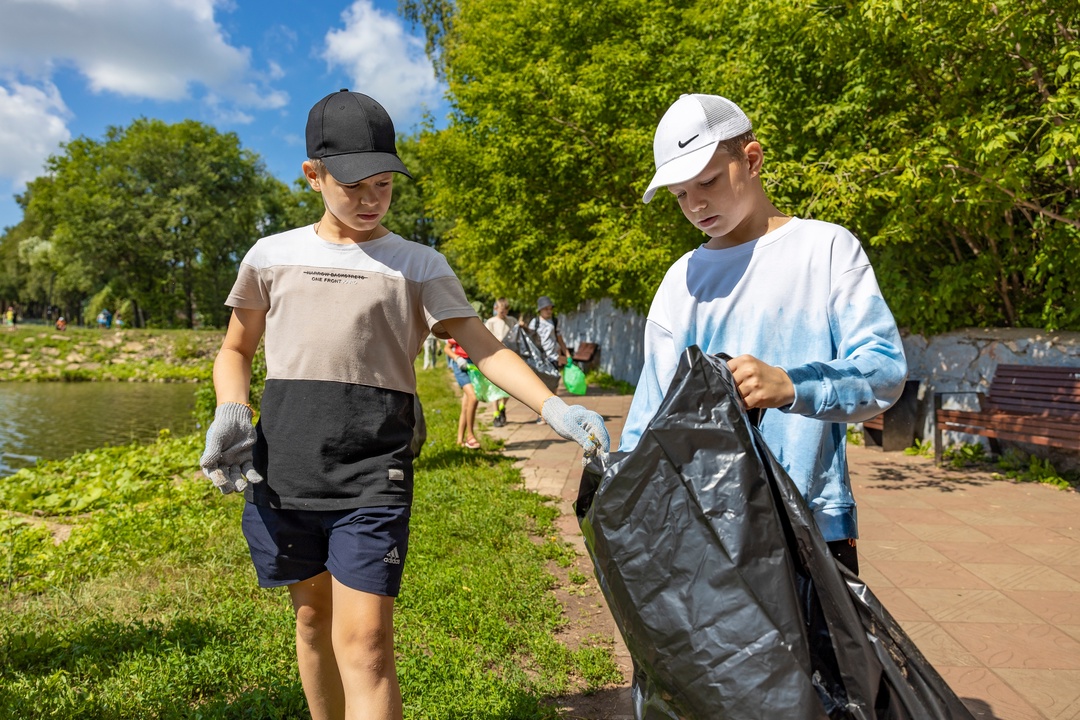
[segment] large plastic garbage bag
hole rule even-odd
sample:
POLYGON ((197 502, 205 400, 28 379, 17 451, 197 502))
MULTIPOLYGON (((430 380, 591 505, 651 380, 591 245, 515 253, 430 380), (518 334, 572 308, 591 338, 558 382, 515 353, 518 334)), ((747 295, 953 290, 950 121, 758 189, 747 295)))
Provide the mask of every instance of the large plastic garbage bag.
POLYGON ((833 559, 804 499, 773 456, 740 401, 725 360, 691 347, 685 353, 662 405, 632 453, 611 453, 605 468, 593 462, 584 473, 575 509, 603 593, 635 664, 633 699, 638 719, 685 718, 696 720, 755 719, 813 720, 829 719, 934 720, 973 718, 864 583, 833 559))
POLYGON ((558 386, 561 374, 557 366, 548 359, 529 336, 528 332, 518 332, 513 348, 541 379, 551 392, 555 392, 558 386))
POLYGON ((469 363, 466 367, 466 371, 474 387, 474 391, 479 402, 490 402, 502 399, 508 398, 509 394, 504 391, 489 380, 479 370, 475 364, 469 363))

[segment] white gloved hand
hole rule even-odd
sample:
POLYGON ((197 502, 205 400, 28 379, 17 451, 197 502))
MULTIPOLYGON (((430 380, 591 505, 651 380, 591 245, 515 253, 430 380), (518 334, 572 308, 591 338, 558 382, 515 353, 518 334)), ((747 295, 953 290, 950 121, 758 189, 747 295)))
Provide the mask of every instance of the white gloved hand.
POLYGON ((249 483, 263 482, 263 477, 253 468, 252 449, 256 441, 256 432, 252 423, 253 415, 251 408, 245 404, 230 402, 217 406, 215 413, 215 418, 207 430, 205 451, 200 459, 201 470, 223 494, 243 491, 249 483))
POLYGON ((542 407, 542 416, 549 426, 564 438, 577 442, 584 450, 586 459, 598 452, 607 453, 610 449, 610 439, 602 417, 597 413, 579 405, 567 405, 560 397, 552 396, 545 401, 542 407))
POLYGON ((465 370, 468 364, 468 360, 466 358, 459 356, 455 357, 455 362, 458 368, 462 370, 465 370))

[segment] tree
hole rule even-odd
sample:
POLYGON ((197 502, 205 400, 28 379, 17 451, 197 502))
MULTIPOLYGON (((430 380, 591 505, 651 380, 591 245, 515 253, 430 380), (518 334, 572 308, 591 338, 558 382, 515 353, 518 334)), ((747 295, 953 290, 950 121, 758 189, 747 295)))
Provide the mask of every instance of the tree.
POLYGON ((198 316, 209 325, 226 323, 228 310, 222 304, 230 288, 240 259, 264 228, 275 223, 267 198, 280 191, 279 183, 268 176, 257 157, 241 148, 237 137, 191 120, 171 125, 141 118, 126 128, 110 128, 103 142, 81 137, 65 145, 63 154, 49 158, 46 177, 31 183, 24 200, 24 223, 44 229, 53 258, 65 267, 76 267, 93 279, 90 291, 109 286, 115 295, 131 299, 136 312, 135 324, 194 326, 198 316))
POLYGON ((671 260, 701 241, 668 197, 643 207, 639 197, 652 172, 651 137, 658 117, 682 92, 710 92, 729 96, 747 108, 765 148, 768 193, 789 213, 839 222, 854 229, 869 247, 885 294, 901 324, 915 331, 936 332, 966 325, 1017 325, 1080 329, 1080 304, 1074 279, 1080 272, 1077 154, 1080 107, 1080 29, 1074 5, 1063 0, 1007 0, 990 5, 950 0, 932 4, 888 0, 795 4, 764 0, 560 3, 555 1, 405 0, 408 15, 424 24, 454 104, 449 127, 422 135, 419 148, 430 173, 425 197, 435 217, 454 219, 443 248, 461 274, 485 291, 525 301, 544 291, 563 306, 606 295, 642 311, 671 260))

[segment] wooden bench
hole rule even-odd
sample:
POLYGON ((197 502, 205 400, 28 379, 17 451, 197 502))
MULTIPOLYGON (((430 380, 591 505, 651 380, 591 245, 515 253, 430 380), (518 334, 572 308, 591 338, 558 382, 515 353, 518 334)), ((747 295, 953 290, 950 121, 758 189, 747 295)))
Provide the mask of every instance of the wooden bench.
POLYGON ((917 380, 907 380, 900 398, 890 409, 862 423, 863 445, 870 448, 877 447, 886 452, 901 451, 912 446, 914 440, 918 406, 918 395, 921 382, 917 380))
POLYGON ((981 409, 972 411, 943 409, 942 396, 968 393, 934 393, 935 430, 935 461, 940 464, 943 456, 942 433, 948 431, 984 436, 991 439, 992 448, 997 453, 997 441, 1002 440, 1080 451, 1080 367, 1049 367, 1003 364, 997 366, 987 394, 977 393, 981 409))
POLYGON ((600 349, 598 343, 586 342, 580 342, 574 350, 572 354, 572 358, 579 367, 587 371, 598 367, 600 356, 600 349))

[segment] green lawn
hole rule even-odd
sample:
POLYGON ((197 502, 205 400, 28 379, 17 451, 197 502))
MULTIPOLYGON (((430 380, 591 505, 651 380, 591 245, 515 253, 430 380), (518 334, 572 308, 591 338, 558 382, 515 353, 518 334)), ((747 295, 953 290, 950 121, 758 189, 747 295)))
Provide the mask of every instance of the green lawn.
MULTIPOLYGON (((98 450, 0 479, 0 718, 297 718, 307 716, 294 658, 292 617, 285 590, 258 590, 240 531, 241 498, 220 496, 196 471, 201 437, 164 438, 156 444, 98 450)), ((462 450, 454 445, 458 406, 444 369, 418 372, 430 439, 418 463, 410 549, 397 615, 398 664, 407 718, 516 719, 557 717, 544 698, 619 681, 620 675, 608 649, 586 647, 572 653, 551 637, 562 621, 547 562, 564 561, 572 551, 554 538, 555 506, 525 489, 511 462, 499 454, 462 450)))

